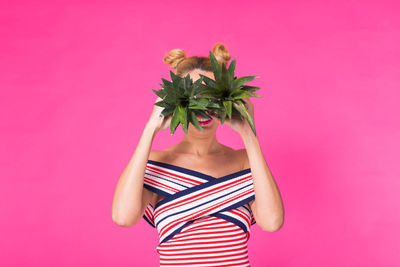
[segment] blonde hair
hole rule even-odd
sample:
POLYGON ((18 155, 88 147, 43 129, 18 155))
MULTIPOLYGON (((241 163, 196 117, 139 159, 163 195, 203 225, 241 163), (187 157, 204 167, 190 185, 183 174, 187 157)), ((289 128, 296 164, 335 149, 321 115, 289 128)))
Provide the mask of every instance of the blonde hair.
MULTIPOLYGON (((212 71, 211 63, 208 56, 204 57, 192 56, 187 58, 185 50, 179 49, 171 49, 168 53, 163 59, 164 63, 168 64, 175 70, 175 74, 182 76, 186 73, 192 70, 197 69, 208 71, 212 71)), ((224 44, 219 42, 214 45, 212 49, 212 53, 216 58, 219 64, 225 63, 226 66, 229 60, 230 60, 231 56, 224 44)))

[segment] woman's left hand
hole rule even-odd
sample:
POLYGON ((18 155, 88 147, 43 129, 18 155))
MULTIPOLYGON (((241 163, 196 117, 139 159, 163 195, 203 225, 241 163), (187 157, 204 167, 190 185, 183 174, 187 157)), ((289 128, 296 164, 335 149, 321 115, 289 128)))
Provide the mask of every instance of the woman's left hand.
MULTIPOLYGON (((241 121, 241 119, 234 119, 236 118, 229 119, 229 117, 226 117, 225 121, 224 119, 224 123, 227 123, 232 129, 240 134, 246 130, 251 129, 250 125, 244 117, 241 121)), ((253 104, 248 97, 246 98, 243 99, 243 100, 247 109, 250 114, 253 121, 254 123, 254 106, 253 104)))

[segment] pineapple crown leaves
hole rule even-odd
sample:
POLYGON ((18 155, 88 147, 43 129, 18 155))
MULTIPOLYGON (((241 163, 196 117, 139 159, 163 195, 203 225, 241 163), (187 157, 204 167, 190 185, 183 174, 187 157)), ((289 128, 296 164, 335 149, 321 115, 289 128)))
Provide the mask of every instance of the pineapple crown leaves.
POLYGON ((255 135, 256 135, 256 132, 253 120, 246 107, 243 99, 249 97, 256 97, 261 98, 260 94, 253 93, 261 88, 259 87, 243 85, 259 77, 257 76, 245 76, 238 78, 234 75, 236 64, 236 57, 232 60, 228 68, 224 62, 220 65, 211 51, 209 51, 209 56, 215 80, 200 74, 200 76, 203 80, 205 84, 199 84, 200 93, 201 97, 209 99, 216 106, 218 116, 222 125, 227 115, 230 119, 234 116, 247 120, 255 135))
POLYGON ((171 81, 162 78, 163 83, 161 85, 162 89, 153 91, 156 95, 162 99, 162 100, 153 104, 164 108, 160 115, 165 116, 172 115, 170 126, 171 136, 176 130, 180 123, 186 135, 187 134, 188 128, 188 122, 192 123, 195 127, 204 132, 204 130, 198 121, 197 116, 205 118, 210 118, 210 116, 204 111, 210 108, 216 108, 217 106, 206 98, 198 97, 201 90, 199 86, 202 82, 204 78, 200 78, 194 82, 193 82, 188 73, 184 78, 177 75, 170 71, 171 81))

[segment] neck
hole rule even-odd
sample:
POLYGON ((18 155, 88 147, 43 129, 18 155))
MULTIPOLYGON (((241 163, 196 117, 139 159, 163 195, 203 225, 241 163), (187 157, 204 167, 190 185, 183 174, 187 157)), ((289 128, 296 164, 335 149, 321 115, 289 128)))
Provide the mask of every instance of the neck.
POLYGON ((189 131, 182 140, 179 144, 179 149, 181 153, 186 153, 198 156, 199 157, 203 157, 219 152, 221 148, 221 144, 218 143, 215 132, 203 133, 194 133, 189 131))

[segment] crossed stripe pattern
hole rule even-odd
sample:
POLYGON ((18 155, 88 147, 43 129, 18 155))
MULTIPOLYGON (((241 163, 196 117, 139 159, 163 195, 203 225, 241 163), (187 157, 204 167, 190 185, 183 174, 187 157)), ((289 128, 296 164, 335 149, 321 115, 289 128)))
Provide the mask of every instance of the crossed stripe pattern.
POLYGON ((218 178, 199 172, 170 164, 156 161, 148 160, 144 180, 144 187, 165 197, 153 207, 150 203, 146 208, 143 218, 153 227, 157 228, 160 241, 157 250, 160 254, 160 266, 195 266, 210 266, 210 259, 215 266, 232 266, 249 266, 247 255, 247 241, 250 236, 250 226, 255 224, 255 219, 247 203, 254 199, 254 187, 250 168, 243 170, 218 178))

